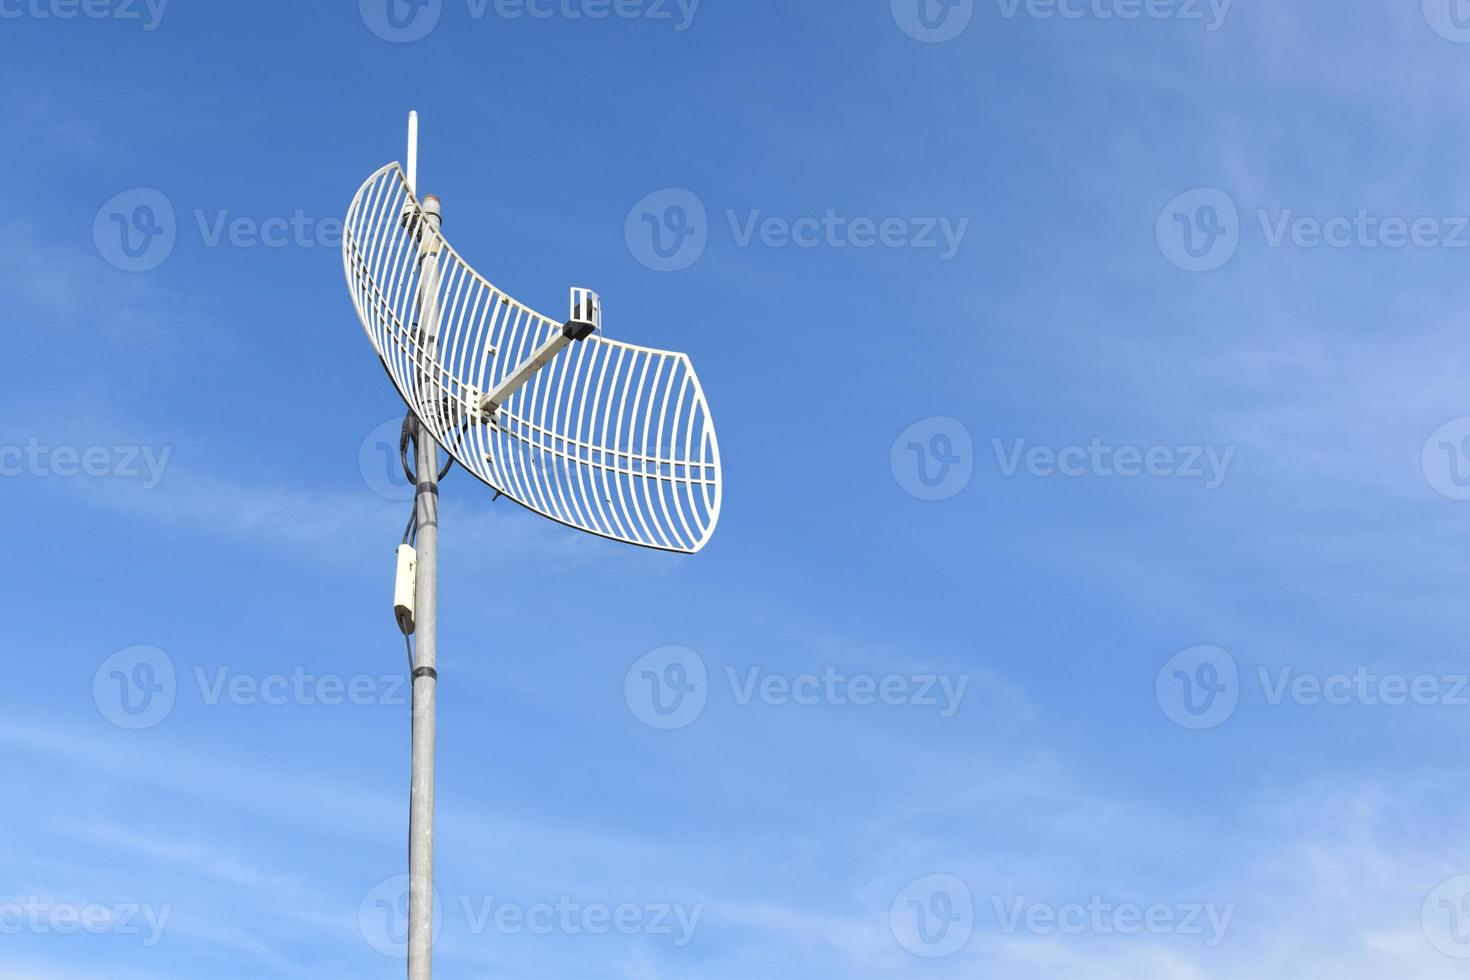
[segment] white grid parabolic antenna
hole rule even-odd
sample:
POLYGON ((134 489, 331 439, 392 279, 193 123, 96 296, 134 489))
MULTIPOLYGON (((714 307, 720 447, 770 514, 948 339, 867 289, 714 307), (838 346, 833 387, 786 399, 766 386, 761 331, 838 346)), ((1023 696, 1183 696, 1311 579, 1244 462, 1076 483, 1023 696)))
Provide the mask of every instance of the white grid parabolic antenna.
MULTIPOLYGON (((343 251, 347 281, 361 322, 400 394, 442 447, 461 465, 499 493, 536 512, 571 527, 619 541, 660 550, 694 553, 708 543, 718 519, 722 492, 718 443, 704 394, 688 356, 607 340, 595 333, 565 347, 495 408, 486 395, 515 384, 518 371, 564 331, 563 323, 541 315, 494 287, 443 240, 396 162, 379 170, 360 188, 346 216, 343 251)), ((600 325, 600 301, 587 290, 573 290, 571 320, 600 325)))

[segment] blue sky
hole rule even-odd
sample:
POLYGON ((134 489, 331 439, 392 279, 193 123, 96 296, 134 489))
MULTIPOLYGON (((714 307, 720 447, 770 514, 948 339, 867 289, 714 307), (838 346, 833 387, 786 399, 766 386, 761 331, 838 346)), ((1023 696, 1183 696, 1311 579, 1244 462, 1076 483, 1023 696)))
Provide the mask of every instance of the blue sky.
POLYGON ((2 0, 0 277, 10 345, 0 455, 10 531, 8 682, 0 696, 0 975, 21 980, 362 978, 400 975, 396 901, 405 867, 408 737, 402 642, 391 620, 392 555, 407 513, 378 445, 403 412, 351 312, 333 227, 364 178, 402 155, 406 111, 423 114, 422 190, 443 196, 449 240, 500 287, 550 313, 574 283, 600 290, 610 337, 690 352, 718 422, 726 478, 723 520, 708 550, 689 558, 634 551, 538 520, 457 472, 444 486, 438 851, 441 975, 491 977, 1293 980, 1462 977, 1470 947, 1465 586, 1470 542, 1470 347, 1465 341, 1470 4, 921 0, 794 4, 754 0, 430 0, 425 5, 2 0), (685 701, 644 674, 686 678, 685 701))

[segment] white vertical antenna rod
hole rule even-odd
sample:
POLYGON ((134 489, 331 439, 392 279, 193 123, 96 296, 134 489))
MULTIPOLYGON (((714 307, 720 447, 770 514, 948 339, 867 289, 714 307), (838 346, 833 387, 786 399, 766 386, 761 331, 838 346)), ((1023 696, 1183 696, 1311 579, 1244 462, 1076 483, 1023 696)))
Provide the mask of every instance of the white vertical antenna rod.
POLYGON ((419 119, 416 111, 411 111, 409 117, 408 149, 407 154, 407 179, 410 191, 417 195, 418 154, 419 134, 419 119))

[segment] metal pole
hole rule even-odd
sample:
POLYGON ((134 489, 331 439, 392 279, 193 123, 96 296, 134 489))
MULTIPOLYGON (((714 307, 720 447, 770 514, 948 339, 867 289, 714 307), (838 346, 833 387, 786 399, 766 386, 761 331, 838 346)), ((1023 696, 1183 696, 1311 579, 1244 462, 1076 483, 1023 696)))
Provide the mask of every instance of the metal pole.
POLYGON ((417 547, 415 668, 413 678, 412 719, 412 770, 410 820, 410 909, 408 963, 408 980, 432 980, 435 763, 436 759, 437 631, 436 600, 438 533, 438 447, 426 426, 419 422, 416 455, 417 490, 416 501, 418 520, 417 547))
MULTIPOLYGON (((415 667, 413 674, 411 803, 410 808, 410 890, 408 980, 431 980, 434 909, 433 866, 437 672, 437 570, 439 495, 438 480, 439 460, 437 443, 421 417, 417 423, 416 458, 417 569, 415 591, 416 618, 415 667)), ((437 355, 440 225, 440 206, 436 197, 425 198, 420 250, 419 340, 424 357, 423 370, 428 374, 437 355)), ((437 413, 441 401, 436 385, 424 377, 420 402, 424 412, 437 413)))

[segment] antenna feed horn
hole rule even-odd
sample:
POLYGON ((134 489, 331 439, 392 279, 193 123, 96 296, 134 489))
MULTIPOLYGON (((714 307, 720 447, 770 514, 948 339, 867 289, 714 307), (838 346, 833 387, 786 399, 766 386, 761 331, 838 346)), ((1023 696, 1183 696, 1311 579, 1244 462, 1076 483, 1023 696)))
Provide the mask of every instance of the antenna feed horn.
POLYGON ((563 335, 569 340, 581 342, 594 333, 600 331, 602 326, 602 310, 600 297, 595 291, 574 286, 571 290, 570 315, 568 320, 563 326, 563 335))

